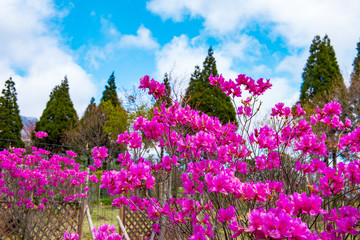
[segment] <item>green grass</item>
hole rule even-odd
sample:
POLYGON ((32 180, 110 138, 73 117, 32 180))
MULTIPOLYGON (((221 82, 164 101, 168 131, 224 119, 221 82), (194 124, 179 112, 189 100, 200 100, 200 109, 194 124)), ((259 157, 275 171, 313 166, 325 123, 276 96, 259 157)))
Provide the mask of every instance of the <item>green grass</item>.
MULTIPOLYGON (((91 219, 92 218, 93 227, 97 227, 105 223, 108 223, 115 226, 117 230, 117 232, 119 231, 119 227, 116 218, 117 215, 118 217, 120 212, 119 208, 112 207, 111 205, 95 204, 90 208, 91 219)), ((83 239, 91 239, 91 235, 87 218, 84 219, 83 232, 83 239)))

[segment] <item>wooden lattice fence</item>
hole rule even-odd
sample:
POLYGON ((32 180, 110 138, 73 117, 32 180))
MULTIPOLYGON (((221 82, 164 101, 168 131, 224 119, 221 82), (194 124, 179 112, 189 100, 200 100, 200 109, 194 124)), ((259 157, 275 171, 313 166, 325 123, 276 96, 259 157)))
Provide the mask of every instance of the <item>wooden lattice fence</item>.
POLYGON ((8 206, 9 202, 2 201, 0 204, 0 239, 4 240, 29 239, 33 240, 54 239, 62 239, 64 233, 68 230, 71 232, 77 232, 81 234, 82 230, 82 224, 84 217, 84 202, 60 202, 54 206, 54 204, 46 206, 43 210, 40 211, 36 209, 30 209, 25 213, 26 215, 27 223, 20 222, 24 219, 20 220, 16 218, 19 216, 19 208, 12 206, 10 209, 8 206))
MULTIPOLYGON (((153 224, 156 223, 153 219, 150 219, 142 213, 138 211, 133 211, 127 207, 123 207, 121 211, 122 219, 128 235, 131 240, 136 240, 149 239, 151 235, 153 228, 153 224)), ((173 228, 167 227, 165 233, 164 239, 181 240, 187 238, 179 237, 183 234, 176 233, 173 228)))
POLYGON ((123 217, 124 225, 128 234, 130 239, 141 239, 141 237, 147 237, 151 235, 152 229, 152 224, 156 223, 151 219, 145 217, 141 212, 135 211, 130 210, 128 207, 124 207, 123 210, 123 217))

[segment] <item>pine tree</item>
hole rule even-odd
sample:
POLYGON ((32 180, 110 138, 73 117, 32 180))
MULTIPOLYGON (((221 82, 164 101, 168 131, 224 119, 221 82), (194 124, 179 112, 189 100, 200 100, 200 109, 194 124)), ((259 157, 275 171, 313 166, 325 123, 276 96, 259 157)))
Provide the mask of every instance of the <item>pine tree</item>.
POLYGON ((120 105, 119 99, 117 95, 116 88, 114 72, 113 71, 109 78, 107 83, 109 84, 106 87, 105 85, 105 90, 103 91, 103 95, 101 101, 108 102, 106 101, 110 101, 114 107, 120 105))
POLYGON ((67 77, 65 76, 60 85, 55 86, 50 95, 50 99, 48 101, 40 119, 36 124, 35 131, 43 131, 48 133, 48 137, 41 140, 42 142, 46 141, 47 143, 56 144, 62 144, 63 140, 65 131, 70 127, 75 125, 78 121, 78 117, 70 97, 69 90, 69 86, 67 77))
POLYGON ((12 147, 24 147, 24 143, 21 139, 21 134, 20 132, 23 126, 19 112, 19 108, 17 102, 17 95, 15 87, 15 83, 11 77, 5 82, 5 87, 2 91, 2 95, 0 98, 0 148, 5 148, 9 147, 10 142, 12 147))
POLYGON ((350 106, 350 112, 351 110, 350 118, 352 121, 354 126, 356 126, 359 124, 360 112, 360 42, 358 42, 357 45, 357 55, 354 60, 353 65, 353 71, 351 75, 351 80, 349 92, 350 106))
POLYGON ((303 81, 301 87, 300 100, 299 102, 304 105, 309 105, 310 108, 314 108, 317 105, 323 105, 328 102, 335 100, 341 103, 345 110, 347 107, 347 98, 348 96, 346 87, 337 62, 334 49, 331 45, 329 37, 326 35, 321 41, 320 36, 315 36, 315 37, 310 47, 310 55, 304 68, 304 71, 302 75, 303 81))
POLYGON ((219 118, 220 122, 224 124, 230 122, 236 123, 236 113, 233 105, 229 96, 222 92, 220 88, 209 84, 209 80, 208 80, 211 75, 218 76, 218 73, 216 65, 216 61, 213 55, 213 49, 210 47, 208 51, 208 55, 203 63, 203 69, 201 70, 199 66, 196 66, 194 72, 191 76, 189 85, 186 91, 185 97, 185 101, 193 108, 205 113, 210 116, 214 116, 219 118))

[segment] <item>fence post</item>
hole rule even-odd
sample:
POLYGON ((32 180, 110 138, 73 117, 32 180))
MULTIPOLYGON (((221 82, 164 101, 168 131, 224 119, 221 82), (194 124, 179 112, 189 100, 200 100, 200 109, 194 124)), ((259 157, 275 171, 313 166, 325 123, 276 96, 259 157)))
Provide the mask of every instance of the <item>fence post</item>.
POLYGON ((116 218, 121 229, 122 229, 122 233, 123 233, 126 240, 130 240, 130 239, 122 222, 119 217, 118 215, 116 218))
MULTIPOLYGON (((81 204, 80 209, 79 219, 78 230, 79 239, 81 240, 83 236, 83 229, 85 217, 87 204, 87 198, 86 198, 79 204, 81 204)), ((88 177, 90 172, 88 167, 87 170, 88 175, 86 177, 85 186, 88 187, 88 177)), ((88 195, 87 197, 89 197, 88 195)))
POLYGON ((83 225, 85 213, 85 206, 84 199, 80 204, 80 208, 78 227, 78 231, 79 239, 81 240, 83 236, 83 225))
MULTIPOLYGON (((122 223, 124 223, 125 214, 124 210, 125 211, 123 204, 119 209, 119 217, 122 223)), ((122 230, 119 224, 119 232, 120 234, 124 232, 122 230)))
POLYGON ((90 212, 88 205, 86 205, 86 213, 89 226, 89 227, 91 234, 92 239, 95 239, 95 236, 93 230, 94 229, 93 226, 91 217, 90 212))

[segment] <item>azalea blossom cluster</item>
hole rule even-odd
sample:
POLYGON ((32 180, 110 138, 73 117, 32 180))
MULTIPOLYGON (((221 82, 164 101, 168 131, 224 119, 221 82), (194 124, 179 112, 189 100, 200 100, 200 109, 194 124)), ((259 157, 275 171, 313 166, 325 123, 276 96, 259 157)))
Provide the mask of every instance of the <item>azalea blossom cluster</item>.
MULTIPOLYGON (((110 225, 106 223, 102 225, 100 225, 97 229, 96 226, 93 230, 94 238, 94 240, 122 240, 123 238, 123 234, 120 235, 117 233, 114 225, 110 225)), ((79 235, 76 233, 70 233, 69 231, 65 231, 67 232, 63 235, 63 240, 77 240, 79 239, 79 235)))
POLYGON ((106 223, 96 228, 95 227, 93 231, 95 238, 94 240, 122 240, 123 238, 123 234, 120 235, 117 233, 114 225, 110 225, 106 223))
POLYGON ((63 240, 77 240, 79 239, 79 235, 76 233, 71 233, 68 231, 66 231, 63 237, 63 240))
POLYGON ((272 86, 269 79, 265 81, 261 78, 256 81, 250 77, 245 75, 246 74, 240 74, 234 81, 230 79, 226 81, 221 74, 219 77, 211 75, 209 79, 209 83, 212 85, 219 86, 219 87, 227 96, 231 95, 235 97, 241 97, 242 92, 241 87, 244 86, 245 90, 249 91, 249 93, 256 96, 261 95, 267 90, 271 88, 272 86))
MULTIPOLYGON (((157 158, 148 159, 128 152, 119 155, 118 161, 122 170, 104 172, 101 181, 101 188, 107 188, 111 194, 120 196, 112 202, 115 207, 127 206, 134 211, 140 211, 154 221, 153 233, 160 237, 171 227, 179 237, 195 240, 216 239, 346 239, 359 235, 360 161, 352 157, 335 162, 331 168, 325 161, 330 158, 328 146, 329 140, 324 132, 314 131, 315 127, 326 126, 340 133, 334 134, 337 156, 344 150, 356 155, 360 152, 360 126, 351 132, 352 125, 349 119, 341 120, 341 105, 334 101, 316 110, 315 115, 305 118, 306 113, 299 104, 292 108, 282 103, 276 104, 270 115, 271 124, 253 128, 248 124, 253 118, 259 96, 272 86, 268 80, 260 79, 256 81, 244 75, 239 75, 235 81, 225 79, 221 76, 209 78, 210 84, 219 86, 228 96, 239 97, 244 89, 250 93, 250 97, 242 101, 238 108, 239 128, 233 123, 222 125, 218 119, 174 102, 167 107, 163 105, 155 109, 153 119, 146 119, 141 116, 134 121, 132 133, 126 132, 118 136, 118 143, 126 146, 132 151, 143 148, 142 140, 148 140, 159 154, 157 158), (165 189, 162 193, 156 194, 158 188, 165 189)), ((149 84, 149 77, 145 76, 141 81, 141 89, 149 89, 157 99, 163 88, 161 84, 149 84)))
POLYGON ((45 132, 40 131, 36 132, 34 130, 35 137, 39 138, 40 139, 41 139, 48 136, 49 135, 45 132))
MULTIPOLYGON (((86 198, 88 189, 85 185, 87 177, 92 181, 97 181, 96 175, 89 176, 87 171, 81 171, 80 166, 75 160, 77 154, 72 151, 66 151, 66 156, 61 156, 50 152, 41 148, 33 147, 31 152, 27 153, 25 149, 19 148, 11 148, 0 152, 0 199, 7 202, 14 219, 20 222, 18 227, 25 235, 24 229, 30 226, 27 212, 31 210, 47 212, 57 206, 58 203, 63 201, 70 202, 86 198)), ((40 138, 48 136, 43 132, 39 132, 34 135, 40 138)))
MULTIPOLYGON (((11 199, 13 203, 19 206, 26 205, 26 208, 37 208, 42 211, 44 204, 52 200, 56 197, 66 201, 72 201, 76 199, 86 198, 86 193, 75 194, 64 187, 67 185, 70 190, 72 186, 79 186, 85 183, 88 173, 79 169, 80 165, 69 155, 74 155, 74 152, 68 151, 69 156, 51 155, 50 152, 40 148, 33 147, 31 154, 26 154, 25 149, 18 148, 14 148, 7 150, 0 151, 0 167, 2 171, 0 174, 0 198, 11 199), (36 203, 34 198, 29 197, 32 196, 36 197, 36 203)), ((96 175, 90 176, 90 180, 96 181, 96 175)))
POLYGON ((149 95, 153 95, 156 100, 165 94, 165 85, 158 82, 153 79, 150 80, 150 77, 147 75, 140 79, 140 85, 139 87, 140 89, 144 89, 148 88, 149 90, 149 95))

